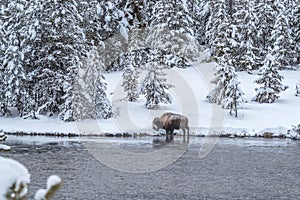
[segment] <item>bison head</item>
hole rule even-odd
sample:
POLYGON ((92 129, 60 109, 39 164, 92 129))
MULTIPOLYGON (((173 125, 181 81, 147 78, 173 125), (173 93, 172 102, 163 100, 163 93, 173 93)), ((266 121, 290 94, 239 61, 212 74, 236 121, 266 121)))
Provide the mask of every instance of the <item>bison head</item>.
POLYGON ((152 123, 152 126, 154 130, 158 131, 159 129, 163 128, 163 124, 157 116, 156 119, 155 117, 152 123))

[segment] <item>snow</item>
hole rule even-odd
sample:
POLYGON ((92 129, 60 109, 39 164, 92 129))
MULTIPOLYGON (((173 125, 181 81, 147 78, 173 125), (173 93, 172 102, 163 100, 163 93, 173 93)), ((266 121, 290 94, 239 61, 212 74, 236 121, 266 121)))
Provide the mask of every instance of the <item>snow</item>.
POLYGON ((55 175, 53 175, 49 177, 47 181, 47 189, 48 189, 61 183, 62 182, 61 178, 55 175))
POLYGON ((1 150, 5 151, 9 151, 11 148, 11 147, 6 145, 0 144, 0 152, 1 150))
POLYGON ((34 199, 37 200, 44 200, 46 195, 47 195, 47 190, 45 189, 39 189, 36 193, 34 199))
MULTIPOLYGON (((121 86, 122 82, 122 72, 112 72, 105 75, 108 85, 107 95, 112 102, 114 111, 118 113, 114 118, 104 120, 86 120, 78 122, 64 122, 58 119, 57 116, 50 117, 42 116, 38 116, 39 120, 26 119, 11 117, 8 118, 0 117, 0 129, 2 129, 7 133, 14 133, 21 132, 25 133, 58 134, 99 135, 103 135, 107 133, 115 134, 120 133, 137 133, 153 135, 158 133, 152 129, 152 120, 167 111, 181 113, 189 118, 191 130, 191 135, 206 135, 210 133, 210 128, 221 128, 222 134, 226 135, 245 136, 260 136, 267 132, 272 132, 274 136, 280 136, 287 135, 287 131, 293 125, 299 124, 299 114, 300 110, 299 103, 300 98, 295 95, 296 91, 295 88, 300 76, 300 71, 281 71, 280 74, 284 77, 283 84, 290 87, 280 94, 280 98, 271 104, 253 102, 251 100, 256 94, 255 88, 259 86, 253 82, 259 78, 256 71, 251 75, 245 72, 238 72, 238 80, 241 82, 240 87, 245 94, 244 97, 247 101, 242 108, 238 110, 238 117, 229 116, 229 112, 214 104, 210 104, 206 99, 207 94, 215 86, 209 83, 213 78, 215 63, 202 63, 186 69, 176 68, 166 70, 167 76, 167 82, 175 86, 169 90, 173 100, 172 104, 160 104, 160 108, 150 110, 145 108, 145 97, 140 97, 137 102, 132 102, 124 101, 126 94, 121 86)), ((139 83, 144 79, 140 76, 139 83)), ((141 76, 146 76, 143 72, 141 76)), ((220 134, 220 131, 214 134, 220 134)))
POLYGON ((0 157, 0 187, 0 199, 5 199, 6 192, 15 182, 16 184, 15 192, 19 190, 21 186, 25 186, 24 187, 19 193, 20 197, 25 197, 28 192, 28 185, 30 182, 30 175, 27 169, 21 164, 13 159, 0 157))
POLYGON ((46 199, 46 196, 50 189, 55 186, 61 184, 62 180, 60 179, 61 178, 55 175, 53 175, 49 177, 47 181, 47 188, 45 189, 39 189, 36 193, 34 199, 37 200, 42 200, 46 199))

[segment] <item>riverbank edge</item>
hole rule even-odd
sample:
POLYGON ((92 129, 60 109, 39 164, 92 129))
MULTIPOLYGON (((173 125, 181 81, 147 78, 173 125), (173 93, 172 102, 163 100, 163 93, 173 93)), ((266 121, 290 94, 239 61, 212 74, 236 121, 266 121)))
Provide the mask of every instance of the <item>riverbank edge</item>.
MULTIPOLYGON (((247 129, 223 128, 219 131, 215 130, 212 130, 208 128, 203 128, 199 130, 191 132, 190 136, 197 137, 211 137, 234 138, 283 138, 300 139, 299 136, 292 135, 288 129, 280 127, 281 128, 267 128, 259 132, 252 131, 248 131, 247 129)), ((15 131, 13 132, 4 130, 5 134, 9 135, 20 136, 35 136, 58 137, 67 137, 71 138, 76 137, 105 137, 126 138, 149 137, 154 137, 163 136, 165 133, 154 133, 150 131, 141 131, 106 133, 80 133, 48 132, 33 132, 15 131)), ((183 136, 182 132, 176 132, 175 135, 179 136, 183 136)))

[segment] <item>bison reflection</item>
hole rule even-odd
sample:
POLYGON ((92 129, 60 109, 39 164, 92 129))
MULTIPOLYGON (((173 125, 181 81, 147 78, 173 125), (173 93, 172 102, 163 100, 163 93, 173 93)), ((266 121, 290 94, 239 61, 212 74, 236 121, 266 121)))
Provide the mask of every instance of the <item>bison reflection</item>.
POLYGON ((162 116, 154 118, 152 125, 153 129, 157 131, 160 129, 164 129, 166 132, 166 141, 168 142, 173 141, 174 135, 174 129, 179 130, 181 129, 183 131, 184 137, 184 141, 187 133, 187 138, 189 141, 189 133, 188 118, 182 115, 168 112, 166 114, 165 112, 162 116))

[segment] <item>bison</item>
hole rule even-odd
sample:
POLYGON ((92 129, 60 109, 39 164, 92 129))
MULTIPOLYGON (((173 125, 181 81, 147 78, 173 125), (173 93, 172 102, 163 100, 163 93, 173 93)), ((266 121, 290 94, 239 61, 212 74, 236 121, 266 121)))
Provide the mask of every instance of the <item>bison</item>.
POLYGON ((187 136, 189 139, 189 131, 188 118, 182 115, 169 112, 165 113, 162 116, 154 118, 152 125, 153 129, 157 131, 160 129, 165 129, 166 133, 167 141, 169 133, 171 136, 171 140, 173 137, 173 133, 175 128, 177 130, 181 129, 183 131, 184 137, 185 139, 185 135, 187 131, 187 136))

